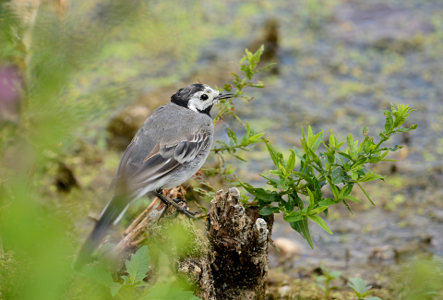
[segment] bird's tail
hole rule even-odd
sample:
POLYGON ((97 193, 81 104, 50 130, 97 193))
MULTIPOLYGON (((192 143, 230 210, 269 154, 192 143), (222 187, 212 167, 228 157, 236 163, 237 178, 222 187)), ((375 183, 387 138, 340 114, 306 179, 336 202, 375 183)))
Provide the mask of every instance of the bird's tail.
POLYGON ((78 254, 74 264, 74 268, 78 270, 83 266, 91 261, 93 257, 94 252, 102 242, 108 231, 112 225, 119 221, 119 220, 124 213, 128 205, 125 197, 118 196, 114 196, 113 198, 107 205, 102 212, 100 217, 94 228, 80 250, 78 254))

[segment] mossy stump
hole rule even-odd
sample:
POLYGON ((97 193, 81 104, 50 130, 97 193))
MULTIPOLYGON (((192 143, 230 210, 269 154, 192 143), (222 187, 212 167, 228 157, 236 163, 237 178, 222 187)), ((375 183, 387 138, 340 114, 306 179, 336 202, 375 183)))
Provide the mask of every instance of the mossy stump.
POLYGON ((256 214, 248 212, 242 204, 238 201, 240 194, 236 188, 232 188, 227 192, 219 191, 212 201, 207 220, 207 233, 211 248, 208 254, 208 260, 201 265, 202 275, 199 283, 201 291, 199 296, 205 299, 264 299, 266 277, 268 269, 268 240, 269 230, 266 221, 256 214))

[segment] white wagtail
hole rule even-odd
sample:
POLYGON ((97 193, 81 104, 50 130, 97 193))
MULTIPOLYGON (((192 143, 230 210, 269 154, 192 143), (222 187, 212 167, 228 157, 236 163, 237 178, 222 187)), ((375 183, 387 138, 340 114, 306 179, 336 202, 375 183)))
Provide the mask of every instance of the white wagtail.
MULTIPOLYGON (((220 100, 232 97, 231 93, 222 93, 204 84, 192 84, 178 90, 171 98, 171 102, 156 109, 145 121, 128 146, 122 157, 112 184, 114 195, 112 199, 104 208, 96 225, 80 251, 76 263, 77 268, 81 266, 91 259, 92 254, 102 241, 111 225, 116 224, 121 218, 130 204, 135 200, 145 195, 150 197, 157 196, 169 205, 177 206, 162 195, 160 190, 177 186, 186 181, 202 167, 210 151, 213 141, 214 128, 210 113, 212 106, 220 100)), ((183 212, 190 214, 187 210, 183 212)))

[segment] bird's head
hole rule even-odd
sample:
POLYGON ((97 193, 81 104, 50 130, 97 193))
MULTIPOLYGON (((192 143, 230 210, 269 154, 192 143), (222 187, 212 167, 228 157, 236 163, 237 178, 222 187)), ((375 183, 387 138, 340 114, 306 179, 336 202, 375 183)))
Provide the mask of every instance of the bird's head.
POLYGON ((211 109, 213 105, 217 103, 222 99, 231 98, 233 94, 229 93, 222 93, 217 90, 212 88, 205 84, 201 84, 191 84, 185 87, 178 90, 175 94, 171 96, 171 102, 176 104, 187 108, 196 112, 203 113, 209 115, 211 109))

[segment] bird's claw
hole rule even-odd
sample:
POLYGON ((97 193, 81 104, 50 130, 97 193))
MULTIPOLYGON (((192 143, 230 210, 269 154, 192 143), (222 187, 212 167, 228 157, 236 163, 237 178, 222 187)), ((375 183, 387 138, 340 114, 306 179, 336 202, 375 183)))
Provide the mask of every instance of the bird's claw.
POLYGON ((181 212, 191 218, 195 218, 195 215, 197 215, 197 212, 192 212, 188 210, 187 206, 183 206, 178 203, 185 203, 186 205, 186 201, 182 199, 172 199, 165 195, 161 192, 157 191, 156 196, 161 200, 168 206, 173 206, 179 212, 181 212))

